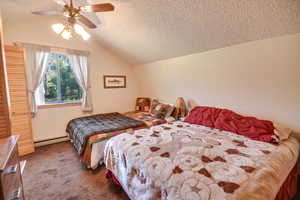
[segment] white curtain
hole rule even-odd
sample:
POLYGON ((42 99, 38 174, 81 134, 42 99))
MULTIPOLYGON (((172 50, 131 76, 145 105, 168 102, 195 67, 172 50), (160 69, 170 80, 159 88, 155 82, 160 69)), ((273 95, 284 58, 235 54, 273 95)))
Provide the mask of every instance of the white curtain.
POLYGON ((28 85, 29 91, 31 98, 30 103, 31 101, 31 108, 33 116, 36 114, 37 110, 37 105, 43 104, 44 100, 43 87, 40 87, 42 83, 43 79, 44 76, 48 68, 48 60, 50 52, 50 48, 43 47, 43 48, 35 46, 25 45, 27 46, 24 46, 26 50, 27 70, 27 74, 29 79, 28 81, 28 85))
POLYGON ((85 112, 91 112, 93 111, 93 107, 91 93, 91 88, 89 75, 88 56, 88 55, 79 54, 75 52, 71 51, 68 51, 68 55, 71 66, 79 85, 81 86, 84 91, 83 94, 82 107, 82 111, 85 112))

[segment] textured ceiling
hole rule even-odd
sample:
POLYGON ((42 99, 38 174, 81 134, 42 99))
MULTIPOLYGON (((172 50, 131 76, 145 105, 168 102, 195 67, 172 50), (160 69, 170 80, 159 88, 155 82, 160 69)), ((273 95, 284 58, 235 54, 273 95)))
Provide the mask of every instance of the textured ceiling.
MULTIPOLYGON (((300 0, 105 0, 89 0, 93 3, 110 2, 116 6, 116 12, 96 14, 100 17, 102 24, 98 30, 92 32, 101 44, 111 49, 133 63, 143 63, 200 52, 246 42, 288 34, 300 33, 300 0)), ((43 8, 58 8, 51 0, 0 0, 0 4, 5 20, 28 19, 35 16, 29 14, 31 10, 43 8)), ((46 21, 48 17, 44 17, 46 21)))

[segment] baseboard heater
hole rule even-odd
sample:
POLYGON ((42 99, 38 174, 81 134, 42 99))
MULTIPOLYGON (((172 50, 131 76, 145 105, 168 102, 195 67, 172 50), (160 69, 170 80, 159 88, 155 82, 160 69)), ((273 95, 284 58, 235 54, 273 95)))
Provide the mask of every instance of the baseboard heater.
POLYGON ((52 138, 50 139, 42 140, 34 142, 35 147, 43 146, 51 144, 59 143, 61 142, 68 141, 70 140, 68 136, 64 136, 62 137, 52 138))

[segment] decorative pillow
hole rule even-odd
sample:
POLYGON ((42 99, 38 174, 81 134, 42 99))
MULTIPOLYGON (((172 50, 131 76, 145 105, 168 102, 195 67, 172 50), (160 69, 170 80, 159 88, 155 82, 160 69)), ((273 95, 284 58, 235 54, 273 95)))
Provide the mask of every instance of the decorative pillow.
POLYGON ((172 116, 176 119, 178 119, 186 117, 187 113, 187 107, 183 97, 178 97, 176 101, 176 105, 174 110, 172 114, 172 116))
POLYGON ((151 115, 153 111, 157 104, 158 106, 159 102, 157 99, 152 99, 150 104, 150 108, 149 112, 151 115))
POLYGON ((160 103, 156 105, 153 109, 151 114, 156 118, 163 119, 170 117, 174 109, 174 106, 173 106, 166 104, 162 104, 160 103))
POLYGON ((150 102, 151 104, 150 98, 140 97, 141 98, 137 98, 136 101, 135 111, 148 112, 150 111, 150 102))
POLYGON ((209 107, 203 106, 199 106, 193 108, 185 119, 184 121, 189 123, 194 124, 200 125, 212 128, 215 128, 214 124, 216 121, 222 109, 209 107))
POLYGON ((230 110, 224 109, 223 108, 217 119, 215 123, 215 128, 222 130, 229 131, 248 137, 255 140, 266 142, 277 142, 276 140, 276 136, 274 132, 274 126, 272 122, 267 120, 263 120, 252 117, 240 115, 230 110))

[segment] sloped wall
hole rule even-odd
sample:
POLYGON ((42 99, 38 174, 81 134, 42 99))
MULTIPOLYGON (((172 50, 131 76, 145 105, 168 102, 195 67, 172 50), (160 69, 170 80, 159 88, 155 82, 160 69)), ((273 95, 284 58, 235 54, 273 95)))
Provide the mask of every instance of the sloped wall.
POLYGON ((237 111, 243 114, 254 115, 258 117, 277 121, 287 125, 297 131, 300 131, 300 34, 296 34, 264 40, 252 42, 202 53, 179 57, 146 64, 135 67, 136 76, 140 78, 139 83, 140 86, 139 95, 156 97, 169 101, 175 101, 176 97, 181 96, 185 97, 191 105, 204 105, 229 108, 237 111))

